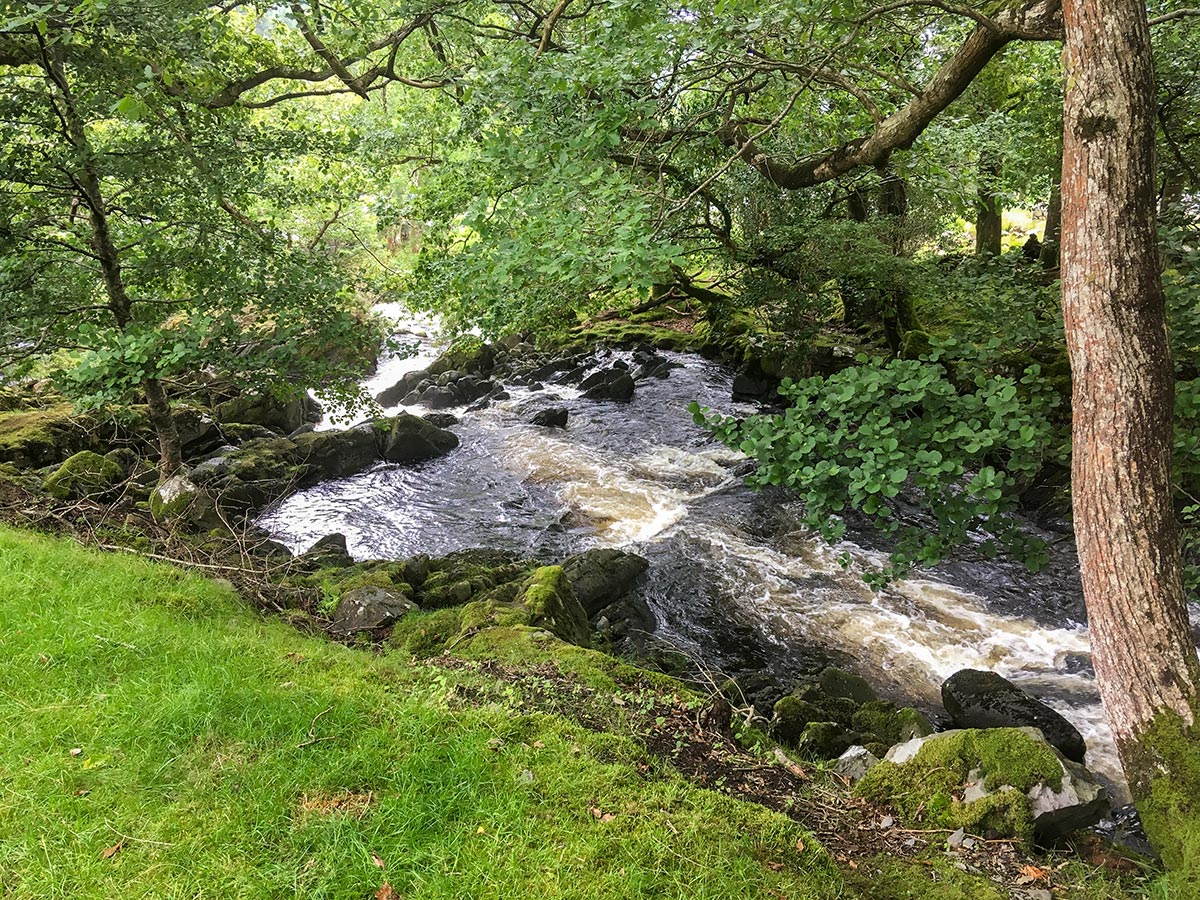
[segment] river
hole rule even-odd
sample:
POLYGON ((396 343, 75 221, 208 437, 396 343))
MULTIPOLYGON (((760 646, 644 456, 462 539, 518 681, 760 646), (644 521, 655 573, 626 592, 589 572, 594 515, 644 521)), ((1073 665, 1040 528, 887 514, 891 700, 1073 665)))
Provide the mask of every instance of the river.
MULTIPOLYGON (((832 548, 802 528, 798 505, 782 492, 751 493, 734 472, 743 457, 712 441, 692 420, 686 406, 692 401, 728 412, 752 413, 754 407, 731 402, 732 371, 699 356, 665 353, 677 366, 667 378, 641 380, 630 404, 583 400, 572 387, 510 388, 512 398, 460 416, 458 451, 415 467, 381 464, 357 476, 321 484, 291 496, 261 517, 258 523, 297 552, 329 533, 342 532, 356 559, 393 559, 483 546, 506 549, 550 562, 592 546, 628 548, 651 561, 644 592, 660 623, 657 638, 701 660, 715 672, 742 675, 759 669, 784 680, 833 660, 861 672, 893 699, 937 711, 940 682, 962 667, 993 669, 1045 700, 1075 724, 1088 742, 1088 767, 1124 791, 1120 769, 1094 683, 1075 558, 1069 539, 1055 543, 1049 568, 1035 575, 1012 563, 963 558, 874 593, 856 573, 882 556, 865 531, 832 548), (535 412, 553 404, 569 408, 567 429, 544 429, 527 424, 535 412)), ((429 328, 416 330, 417 356, 385 358, 367 386, 374 393, 392 384, 405 372, 426 365, 436 356, 429 328)))

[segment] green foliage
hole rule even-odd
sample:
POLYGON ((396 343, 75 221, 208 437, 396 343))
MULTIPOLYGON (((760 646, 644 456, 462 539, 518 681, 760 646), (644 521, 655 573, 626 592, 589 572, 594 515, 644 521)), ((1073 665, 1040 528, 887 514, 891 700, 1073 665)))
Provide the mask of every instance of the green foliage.
POLYGON ((892 577, 914 564, 932 565, 980 531, 986 536, 979 546, 985 554, 1005 550, 1035 569, 1045 562, 1045 547, 1022 532, 1012 515, 1019 490, 1035 477, 1048 457, 1052 459, 1059 437, 1051 416, 1059 401, 1031 365, 1016 379, 962 366, 956 370, 959 385, 952 380, 938 350, 928 360, 881 360, 860 356, 857 365, 831 376, 784 381, 779 392, 789 407, 781 414, 760 414, 741 420, 692 406, 696 420, 727 445, 741 450, 756 460, 759 468, 746 481, 754 486, 783 485, 796 490, 805 502, 807 523, 832 542, 843 538, 847 510, 860 511, 895 542, 889 569, 875 576, 892 577), (900 518, 898 502, 904 494, 931 517, 921 524, 907 524, 900 518))

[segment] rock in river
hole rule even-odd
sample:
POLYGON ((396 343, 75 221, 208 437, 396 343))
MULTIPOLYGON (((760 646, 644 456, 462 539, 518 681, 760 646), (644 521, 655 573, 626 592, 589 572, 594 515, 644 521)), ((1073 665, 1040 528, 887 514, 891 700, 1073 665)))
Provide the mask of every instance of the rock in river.
POLYGON ((444 455, 458 446, 459 440, 455 434, 414 415, 404 413, 389 419, 380 419, 375 422, 375 432, 379 439, 382 458, 392 462, 415 462, 434 458, 444 455))
POLYGON ((1080 732, 1060 714, 996 673, 982 670, 962 669, 944 682, 941 689, 943 703, 954 724, 960 728, 1031 727, 1040 729, 1048 741, 1070 760, 1080 763, 1084 761, 1087 746, 1080 732))

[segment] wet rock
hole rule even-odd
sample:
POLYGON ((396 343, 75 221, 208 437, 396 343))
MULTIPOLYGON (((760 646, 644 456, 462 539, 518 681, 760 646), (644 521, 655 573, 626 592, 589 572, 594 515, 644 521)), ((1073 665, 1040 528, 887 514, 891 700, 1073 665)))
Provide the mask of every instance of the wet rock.
POLYGON ((638 555, 608 548, 590 550, 571 556, 563 562, 562 569, 573 591, 590 618, 629 592, 639 577, 649 569, 649 562, 638 555))
POLYGON ((834 772, 851 783, 861 780, 881 760, 864 747, 856 745, 851 747, 839 756, 832 767, 834 772))
POLYGON ((430 413, 422 416, 425 421, 441 429, 446 429, 452 426, 459 424, 460 420, 457 416, 449 413, 430 413))
POLYGON ((349 591, 340 600, 333 614, 331 629, 336 633, 349 636, 361 632, 370 632, 393 624, 405 615, 417 609, 416 605, 401 593, 376 586, 366 586, 349 591))
POLYGON ((404 374, 394 385, 377 394, 375 398, 378 403, 385 408, 398 405, 424 381, 429 377, 427 370, 418 370, 404 374))
POLYGON ((609 368, 600 370, 585 378, 580 385, 584 398, 594 400, 613 400, 621 402, 627 402, 632 399, 636 386, 633 378, 625 368, 615 364, 609 368))
POLYGON ((87 497, 98 498, 110 492, 124 477, 124 472, 120 464, 92 451, 86 450, 73 455, 43 481, 42 488, 50 495, 61 500, 81 499, 87 497))
POLYGON ((746 373, 740 373, 735 376, 732 385, 732 398, 736 401, 757 402, 769 399, 775 396, 779 384, 775 380, 762 376, 756 376, 746 373))
POLYGON ((457 393, 453 386, 433 386, 420 392, 418 399, 419 404, 433 410, 449 408, 462 405, 464 401, 461 395, 457 393))
POLYGON ((988 671, 964 669, 951 676, 942 685, 941 692, 944 705, 954 724, 960 728, 1032 727, 1039 729, 1050 743, 1069 759, 1082 764, 1085 758, 1086 744, 1080 732, 1057 712, 996 673, 988 671))
POLYGON ((379 460, 379 451, 374 432, 368 427, 339 431, 328 431, 303 433, 294 438, 295 458, 309 469, 305 477, 306 482, 345 477, 364 471, 379 460))
POLYGON ((536 414, 530 422, 536 426, 556 428, 565 428, 568 420, 568 410, 563 407, 553 407, 541 411, 536 414))
POLYGON ((353 559, 348 552, 346 535, 339 533, 332 533, 321 538, 301 555, 301 559, 312 566, 321 568, 349 566, 353 564, 353 559))
POLYGON ((820 688, 829 697, 842 698, 850 700, 857 704, 862 704, 878 699, 874 690, 865 678, 836 667, 830 666, 822 670, 818 677, 820 688))
POLYGON ((442 456, 459 446, 459 439, 454 433, 440 428, 419 417, 404 413, 389 419, 378 420, 373 424, 381 456, 389 462, 417 462, 442 456))

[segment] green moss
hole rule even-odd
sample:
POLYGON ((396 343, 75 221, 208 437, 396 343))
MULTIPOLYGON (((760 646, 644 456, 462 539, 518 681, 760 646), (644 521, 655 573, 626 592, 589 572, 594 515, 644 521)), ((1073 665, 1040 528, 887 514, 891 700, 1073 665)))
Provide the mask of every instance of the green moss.
POLYGON ((933 727, 926 717, 917 710, 910 708, 900 709, 888 701, 875 700, 865 703, 854 712, 851 718, 851 726, 856 730, 873 736, 880 742, 889 746, 916 737, 922 737, 933 733, 933 727))
POLYGON ((499 624, 523 624, 545 628, 567 642, 586 647, 590 642, 590 631, 586 614, 575 595, 561 566, 546 566, 535 570, 519 588, 508 613, 500 617, 499 624))
POLYGON ((123 478, 124 474, 119 464, 92 451, 85 450, 71 456, 43 482, 43 489, 52 496, 62 500, 75 499, 102 494, 109 490, 123 478))
POLYGON ((1170 871, 1167 882, 1180 889, 1179 896, 1200 896, 1200 701, 1196 701, 1197 716, 1190 726, 1174 713, 1160 713, 1133 753, 1142 759, 1139 769, 1156 774, 1149 780, 1148 795, 1136 802, 1147 835, 1161 855, 1170 871))
POLYGON ((777 701, 774 707, 774 715, 770 728, 772 737, 781 742, 795 745, 810 722, 824 721, 826 716, 822 709, 815 704, 795 696, 786 696, 777 701))
POLYGON ((888 856, 879 856, 860 863, 848 879, 848 886, 858 900, 1008 900, 1008 892, 981 876, 969 874, 956 868, 951 860, 936 857, 928 861, 926 865, 918 865, 888 856))
POLYGON ((430 375, 435 377, 450 371, 479 374, 490 371, 494 363, 494 349, 477 336, 471 335, 462 335, 454 340, 449 349, 440 356, 427 370, 430 375))
POLYGON ((886 760, 873 768, 854 790, 862 797, 892 806, 907 822, 934 827, 963 828, 976 833, 983 831, 1026 839, 1031 836, 1032 825, 1026 792, 1041 780, 1057 791, 1061 786, 1062 765, 1052 748, 1018 729, 974 729, 951 732, 926 740, 914 758, 899 766, 886 760), (963 802, 962 797, 973 772, 981 773, 985 787, 998 793, 975 801, 963 802), (1001 786, 1011 786, 1014 790, 1000 791, 1001 786))
POLYGON ((73 419, 71 405, 64 403, 46 409, 14 411, 0 414, 0 461, 11 463, 22 469, 36 468, 61 460, 72 452, 85 448, 84 432, 73 419))

